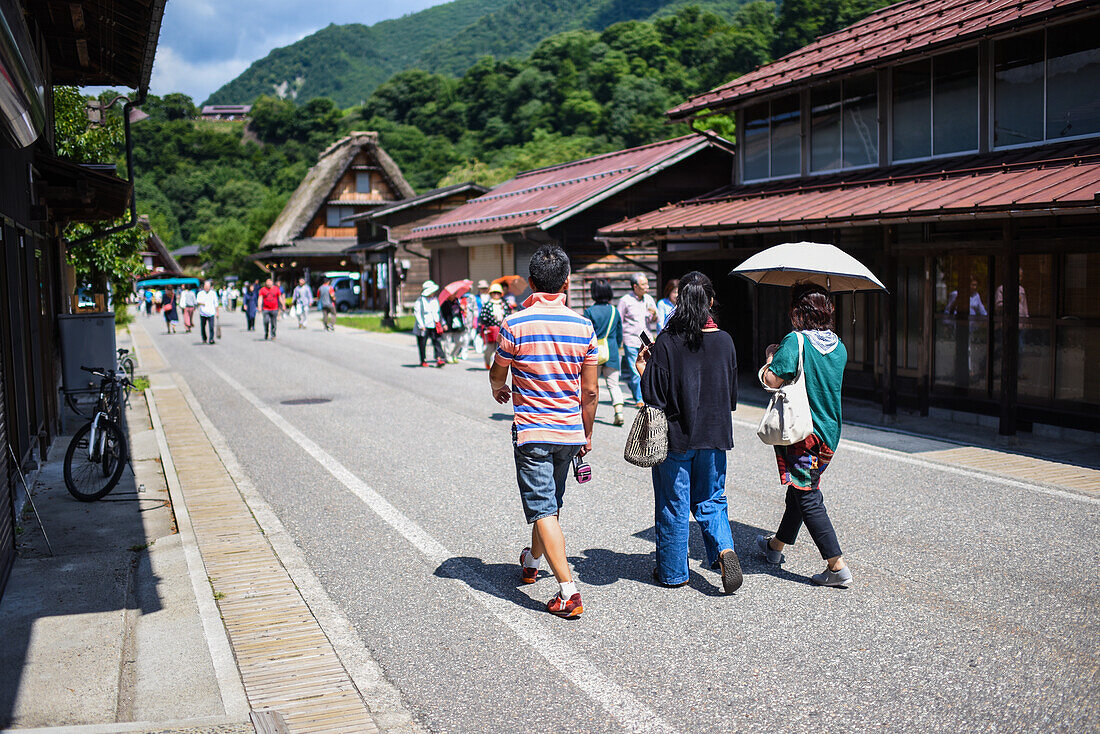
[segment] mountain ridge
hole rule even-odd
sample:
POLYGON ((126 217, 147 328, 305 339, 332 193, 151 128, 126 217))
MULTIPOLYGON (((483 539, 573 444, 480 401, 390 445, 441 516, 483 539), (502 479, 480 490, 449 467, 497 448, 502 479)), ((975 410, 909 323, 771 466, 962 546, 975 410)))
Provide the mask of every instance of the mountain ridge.
POLYGON ((372 24, 331 24, 294 43, 275 49, 210 95, 205 104, 247 103, 264 94, 304 101, 316 97, 330 97, 342 108, 359 104, 396 72, 414 68, 457 76, 483 56, 518 57, 530 52, 542 39, 561 32, 585 28, 598 31, 619 21, 648 19, 687 5, 697 5, 729 18, 746 0, 454 0, 410 14, 372 24))

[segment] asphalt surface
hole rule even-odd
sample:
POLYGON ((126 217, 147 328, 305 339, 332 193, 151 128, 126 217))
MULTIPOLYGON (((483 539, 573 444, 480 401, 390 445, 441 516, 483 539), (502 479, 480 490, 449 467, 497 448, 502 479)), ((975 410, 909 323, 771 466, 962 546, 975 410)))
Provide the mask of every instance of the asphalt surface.
POLYGON ((438 369, 419 369, 410 336, 321 331, 316 317, 306 332, 283 320, 275 343, 243 330, 243 316, 228 314, 219 344, 202 346, 197 334, 164 336, 159 319, 143 321, 174 370, 182 374, 256 486, 303 550, 313 570, 422 724, 432 731, 930 731, 1095 731, 1100 729, 1100 532, 1100 505, 952 473, 941 468, 892 462, 888 453, 845 451, 843 441, 822 483, 826 501, 856 581, 850 590, 815 588, 808 579, 824 565, 805 532, 781 569, 762 562, 751 543, 756 534, 775 531, 784 506, 772 452, 738 424, 726 484, 733 534, 747 580, 737 595, 723 596, 718 573, 703 567, 702 541, 693 528, 690 586, 666 590, 650 582, 654 549, 650 474, 621 460, 625 429, 612 427, 606 401, 600 406, 591 461, 594 480, 583 487, 570 482, 562 517, 567 547, 587 612, 578 621, 559 620, 542 609, 557 587, 549 575, 529 587, 519 583, 517 556, 529 539, 516 488, 509 433, 511 410, 492 401, 480 360, 438 369), (322 451, 307 452, 292 436, 304 436, 322 451))

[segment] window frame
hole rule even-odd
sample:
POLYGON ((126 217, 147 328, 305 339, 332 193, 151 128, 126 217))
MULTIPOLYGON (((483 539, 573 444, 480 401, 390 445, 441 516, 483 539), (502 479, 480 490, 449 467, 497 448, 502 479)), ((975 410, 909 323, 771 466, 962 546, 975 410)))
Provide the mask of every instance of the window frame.
POLYGON ((1004 151, 1022 149, 1058 143, 1100 138, 1100 131, 1072 136, 1053 138, 1047 136, 1048 111, 1049 49, 1049 30, 1054 27, 1060 27, 1078 20, 1100 20, 1098 14, 1087 14, 1070 20, 1060 19, 1054 23, 1047 23, 1038 28, 1022 31, 1001 33, 988 38, 989 48, 985 67, 982 72, 988 80, 988 96, 986 103, 988 122, 986 136, 989 151, 1004 151), (1042 110, 1043 136, 1042 140, 1004 145, 995 144, 996 120, 995 115, 996 85, 994 61, 997 42, 1041 31, 1043 35, 1043 106, 1042 110))
POLYGON ((806 176, 813 176, 871 169, 883 166, 880 155, 884 121, 881 110, 881 101, 883 97, 882 84, 876 69, 872 69, 850 74, 806 88, 805 93, 806 101, 804 131, 803 136, 806 140, 806 150, 803 156, 803 169, 806 176), (816 87, 823 87, 833 83, 841 84, 840 115, 840 158, 844 158, 844 82, 860 76, 870 76, 874 78, 876 90, 876 123, 878 134, 874 163, 855 166, 812 170, 812 117, 813 113, 812 90, 816 87))
MULTIPOLYGON (((889 120, 887 125, 888 137, 889 165, 923 162, 953 157, 978 154, 982 149, 983 130, 981 124, 982 96, 981 92, 983 75, 988 76, 992 91, 992 72, 993 68, 992 53, 988 54, 984 66, 980 44, 973 44, 907 58, 904 63, 892 64, 889 68, 889 120), (977 76, 977 98, 975 109, 978 121, 976 133, 975 147, 963 150, 944 153, 935 153, 925 156, 905 158, 897 158, 895 154, 894 75, 897 68, 926 59, 930 61, 929 112, 928 122, 929 130, 929 148, 934 151, 935 145, 935 59, 974 48, 978 58, 976 66, 977 76)), ((990 118, 989 129, 985 133, 992 149, 993 121, 993 94, 989 93, 988 100, 990 118)), ((1044 86, 1044 107, 1045 105, 1045 84, 1044 86)))
POLYGON ((808 89, 798 89, 756 100, 738 107, 736 117, 737 130, 745 129, 745 111, 750 107, 762 104, 768 104, 768 176, 750 179, 746 178, 744 169, 746 157, 744 153, 744 138, 739 134, 737 162, 740 184, 752 184, 801 178, 806 175, 805 144, 807 138, 806 129, 805 102, 808 97, 808 89), (772 105, 774 101, 787 97, 796 97, 798 101, 798 111, 799 121, 798 142, 799 169, 796 173, 777 176, 771 175, 773 150, 772 143, 773 118, 772 105))

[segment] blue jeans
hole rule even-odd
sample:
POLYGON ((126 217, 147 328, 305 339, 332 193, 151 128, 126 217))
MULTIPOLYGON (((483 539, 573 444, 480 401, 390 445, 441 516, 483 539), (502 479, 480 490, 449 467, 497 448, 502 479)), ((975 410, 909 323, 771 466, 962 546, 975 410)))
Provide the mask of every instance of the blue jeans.
POLYGON ((641 377, 637 371, 636 362, 640 348, 623 345, 628 367, 626 374, 627 382, 635 403, 642 402, 641 383, 641 377))
POLYGON ((678 584, 688 580, 689 520, 693 513, 700 527, 706 551, 708 566, 716 564, 721 551, 734 548, 724 493, 727 461, 726 450, 700 449, 683 453, 669 452, 665 461, 652 468, 655 499, 656 563, 658 580, 666 584, 678 584))
POLYGON ((563 504, 563 497, 573 458, 583 447, 579 445, 564 445, 532 442, 514 447, 517 479, 526 520, 531 524, 542 518, 558 514, 563 504))

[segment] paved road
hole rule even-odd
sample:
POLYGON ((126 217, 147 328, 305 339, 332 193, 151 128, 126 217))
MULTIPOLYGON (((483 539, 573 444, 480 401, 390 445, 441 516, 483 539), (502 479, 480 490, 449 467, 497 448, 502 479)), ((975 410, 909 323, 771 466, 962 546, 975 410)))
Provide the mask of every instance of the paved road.
POLYGON ((693 534, 691 585, 670 591, 650 584, 653 548, 652 497, 648 473, 621 460, 624 430, 610 426, 610 407, 601 406, 592 462, 594 482, 568 491, 563 518, 570 557, 585 598, 586 614, 572 623, 540 611, 557 587, 549 577, 529 587, 519 584, 516 558, 527 537, 515 485, 508 430, 511 412, 491 401, 484 372, 472 362, 439 370, 415 368, 415 350, 406 336, 294 330, 284 321, 277 343, 243 331, 231 314, 221 343, 207 347, 192 335, 155 336, 162 353, 186 379, 241 464, 302 549, 312 568, 422 723, 432 731, 916 731, 1097 730, 1100 726, 1100 677, 1096 653, 1100 642, 1100 504, 969 477, 929 465, 894 464, 886 453, 839 450, 822 485, 857 584, 851 590, 819 589, 807 579, 823 566, 809 538, 789 550, 782 571, 761 563, 750 546, 755 534, 775 528, 783 507, 772 454, 739 424, 727 487, 733 530, 747 581, 734 597, 721 596, 719 576, 702 566, 702 541, 693 534))

